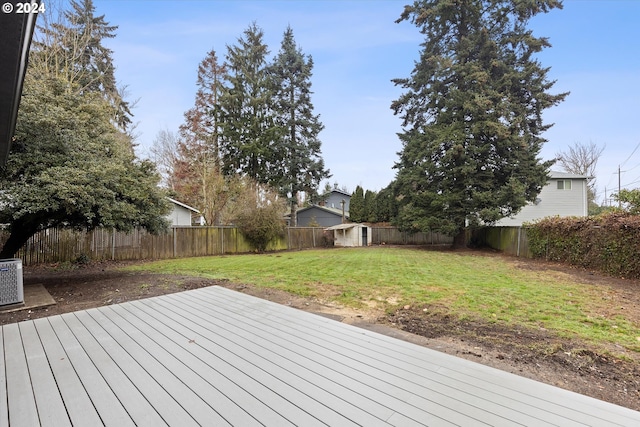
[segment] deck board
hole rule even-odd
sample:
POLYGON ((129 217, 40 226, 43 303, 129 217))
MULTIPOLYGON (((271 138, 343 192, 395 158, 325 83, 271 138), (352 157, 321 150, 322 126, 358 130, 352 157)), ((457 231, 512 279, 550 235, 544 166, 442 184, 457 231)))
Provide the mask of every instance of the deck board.
POLYGON ((5 366, 7 382, 7 391, 8 411, 9 421, 10 425, 17 425, 32 426, 39 425, 40 422, 31 384, 31 379, 27 364, 18 324, 11 324, 3 327, 5 352, 5 366))
POLYGON ((8 414, 7 390, 6 373, 5 364, 4 339, 4 330, 0 327, 0 427, 8 427, 9 423, 8 414))
POLYGON ((50 369, 48 360, 41 342, 33 322, 23 322, 18 324, 28 369, 31 380, 31 385, 41 424, 64 426, 71 426, 71 424, 62 398, 58 391, 57 385, 53 373, 50 369))
POLYGON ((79 378, 65 351, 50 325, 47 319, 37 319, 33 324, 38 333, 43 347, 50 365, 51 371, 58 386, 59 394, 60 398, 65 402, 69 419, 73 425, 98 425, 102 424, 101 420, 87 392, 79 378))
MULTIPOLYGON (((430 378, 438 378, 445 384, 472 393, 479 397, 493 395, 490 400, 499 401, 512 408, 522 407, 535 413, 535 418, 552 424, 567 425, 605 425, 609 423, 629 426, 629 414, 634 421, 639 413, 538 382, 459 358, 454 357, 382 335, 370 333, 358 328, 344 328, 343 324, 318 316, 303 325, 290 322, 287 317, 288 307, 278 306, 269 312, 269 316, 261 321, 278 323, 278 328, 286 328, 297 331, 299 337, 317 336, 321 342, 328 342, 332 344, 332 350, 337 353, 342 352, 341 347, 347 348, 347 354, 356 355, 358 359, 380 353, 375 363, 380 363, 386 367, 407 363, 406 369, 415 380, 416 374, 421 373, 430 378), (390 351, 380 351, 387 347, 390 351)), ((260 316, 262 300, 247 300, 239 301, 221 296, 233 292, 225 289, 220 293, 209 297, 208 301, 216 301, 212 306, 228 309, 234 307, 246 317, 250 317, 254 311, 256 316, 260 316)), ((182 297, 195 297, 186 294, 182 297)))
MULTIPOLYGON (((308 353, 304 357, 321 364, 339 366, 338 372, 377 389, 389 394, 378 398, 383 402, 398 400, 409 402, 420 409, 435 404, 439 411, 443 405, 455 411, 463 410, 467 414, 471 415, 475 412, 491 412, 497 415, 493 418, 489 415, 483 415, 484 421, 494 424, 502 422, 507 419, 515 423, 530 424, 538 421, 540 417, 533 418, 525 413, 528 405, 515 401, 509 401, 509 407, 495 403, 489 398, 486 390, 475 387, 476 396, 469 393, 471 385, 451 380, 437 373, 427 372, 420 375, 420 361, 404 365, 396 352, 379 354, 379 348, 374 345, 367 348, 368 341, 357 342, 361 334, 333 341, 328 354, 330 361, 323 362, 315 356, 323 351, 322 344, 326 344, 326 340, 320 340, 311 336, 313 332, 299 329, 297 325, 280 324, 272 315, 269 319, 255 318, 253 326, 259 329, 267 327, 270 321, 277 322, 275 326, 278 330, 285 330, 299 349, 306 341, 308 353), (385 368, 376 370, 374 375, 371 368, 379 363, 385 368), (402 379, 402 388, 393 383, 398 379, 402 379), (361 373, 355 377, 353 373, 361 373)), ((551 423, 561 421, 565 425, 572 425, 571 421, 545 413, 541 415, 544 420, 551 423)), ((221 310, 231 309, 233 302, 220 300, 215 303, 214 307, 225 307, 221 310)), ((245 324, 253 316, 250 310, 244 310, 245 324)), ((449 420, 457 419, 451 413, 439 414, 449 420)), ((411 413, 411 409, 406 407, 401 410, 406 414, 411 413)), ((458 419, 462 423, 469 423, 470 419, 458 419)), ((413 411, 420 415, 424 417, 424 411, 413 411)), ((201 302, 191 296, 195 305, 201 302)), ((190 298, 185 294, 176 298, 190 298)), ((279 341, 278 346, 282 347, 286 344, 279 341)), ((200 305, 201 310, 206 310, 205 305, 200 305)), ((197 306, 193 305, 193 311, 197 311, 197 306)), ((326 330, 322 336, 326 338, 326 330)))
POLYGON ((547 425, 640 426, 640 413, 624 408, 441 353, 423 347, 219 287, 210 287, 3 326, 0 332, 0 426, 106 425, 113 426, 263 425, 272 426, 427 425, 434 426, 477 426, 547 425))
MULTIPOLYGON (((280 356, 290 364, 299 364, 304 365, 311 361, 319 374, 331 380, 333 393, 337 393, 339 385, 345 392, 337 396, 341 401, 353 396, 363 396, 355 403, 358 407, 373 413, 382 420, 389 418, 394 412, 399 412, 418 421, 429 419, 434 422, 439 419, 465 425, 476 420, 461 412, 450 408, 457 405, 466 406, 464 402, 453 400, 443 394, 431 394, 428 398, 416 398, 412 404, 408 404, 407 399, 415 395, 392 383, 395 378, 389 378, 380 370, 372 370, 365 360, 357 360, 349 355, 340 354, 335 346, 324 346, 312 341, 308 337, 291 335, 292 331, 282 325, 278 328, 274 328, 269 324, 271 319, 265 318, 252 319, 253 314, 244 311, 244 321, 242 325, 234 328, 235 334, 244 339, 253 339, 255 343, 261 343, 260 351, 280 356), (424 406, 430 407, 430 412, 423 410, 424 406), (269 336, 268 340, 260 336, 269 336)), ((219 306, 218 316, 202 314, 197 318, 218 328, 225 328, 225 319, 231 316, 231 312, 225 307, 219 306)), ((180 305, 180 296, 160 302, 168 309, 173 305, 182 308, 184 312, 195 313, 205 311, 207 306, 197 305, 197 300, 192 301, 194 305, 180 305)), ((487 421, 498 421, 498 419, 488 419, 487 421)), ((469 412, 474 408, 468 407, 469 412)))

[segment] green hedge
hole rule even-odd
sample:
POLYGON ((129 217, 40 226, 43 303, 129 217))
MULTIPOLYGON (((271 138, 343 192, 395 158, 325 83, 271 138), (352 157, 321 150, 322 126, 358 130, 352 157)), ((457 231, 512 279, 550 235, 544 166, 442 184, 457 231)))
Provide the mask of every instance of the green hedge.
POLYGON ((558 217, 546 218, 532 224, 527 224, 527 233, 529 241, 529 249, 534 257, 563 262, 607 273, 611 275, 629 278, 640 278, 640 216, 627 213, 615 212, 598 216, 575 218, 562 218, 558 217))

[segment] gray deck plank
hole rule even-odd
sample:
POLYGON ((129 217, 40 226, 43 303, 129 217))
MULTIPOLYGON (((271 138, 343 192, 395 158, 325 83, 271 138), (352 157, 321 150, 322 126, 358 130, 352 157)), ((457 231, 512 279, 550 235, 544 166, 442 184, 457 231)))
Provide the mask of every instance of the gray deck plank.
POLYGON ((71 426, 71 423, 54 377, 50 369, 48 360, 41 342, 34 325, 33 322, 22 322, 18 324, 25 353, 28 368, 31 379, 31 384, 38 412, 40 423, 46 425, 67 426, 71 426))
POLYGON ((4 325, 5 364, 7 383, 8 411, 10 425, 19 426, 36 426, 40 424, 35 399, 31 385, 31 381, 25 356, 19 329, 18 324, 4 325))
MULTIPOLYGON (((270 373, 246 363, 241 352, 235 353, 229 350, 231 343, 215 333, 216 341, 207 341, 206 337, 198 332, 199 326, 188 321, 188 326, 183 325, 181 315, 177 316, 171 311, 156 303, 147 306, 144 302, 133 309, 128 315, 142 314, 163 330, 161 332, 172 339, 181 341, 183 349, 199 360, 206 361, 209 370, 197 369, 218 376, 223 376, 230 383, 226 390, 234 391, 236 395, 230 396, 233 400, 253 402, 246 405, 246 409, 256 418, 269 420, 272 416, 272 426, 296 421, 287 421, 291 418, 304 425, 322 424, 308 412, 313 412, 314 403, 306 397, 304 393, 293 391, 294 403, 282 396, 287 393, 288 385, 270 373), (302 410, 296 405, 304 404, 302 410)), ((336 421, 346 426, 349 420, 336 413, 336 421)), ((331 410, 325 407, 321 407, 324 416, 331 419, 331 410)), ((123 305, 124 310, 132 306, 123 305)), ((343 402, 336 401, 337 406, 343 402)))
MULTIPOLYGON (((468 373, 481 375, 480 381, 469 375, 460 378, 465 389, 472 385, 482 387, 488 383, 490 393, 496 393, 495 398, 514 408, 514 397, 526 408, 535 400, 532 410, 536 417, 546 418, 549 423, 561 422, 564 426, 572 422, 582 425, 633 425, 638 422, 638 412, 553 387, 462 359, 456 358, 409 343, 403 342, 382 335, 341 324, 322 317, 304 313, 315 318, 304 322, 304 328, 300 328, 301 323, 290 322, 290 307, 279 306, 270 311, 270 315, 265 320, 282 322, 278 327, 295 328, 305 337, 317 334, 324 340, 332 340, 329 329, 334 329, 336 339, 344 345, 366 348, 366 352, 372 352, 383 343, 392 349, 390 364, 396 359, 405 359, 408 353, 411 358, 419 357, 410 361, 413 374, 417 368, 424 370, 423 366, 435 366, 429 360, 436 360, 437 372, 454 372, 461 369, 468 373), (500 377, 492 383, 487 380, 495 376, 500 377), (403 352, 398 352, 398 347, 403 348, 403 352), (504 382, 514 385, 503 386, 504 382), (373 348, 368 342, 374 342, 373 348), (540 405, 537 409, 534 404, 540 405), (598 419, 603 416, 607 419, 598 419)), ((236 309, 247 317, 254 309, 260 318, 261 306, 268 302, 252 299, 235 298, 233 291, 223 289, 220 293, 203 295, 203 299, 209 298, 213 301, 222 294, 230 297, 214 303, 227 310, 237 304, 236 309)), ((198 292, 187 294, 193 298, 198 292)))
MULTIPOLYGON (((331 348, 338 353, 342 350, 338 347, 342 342, 342 347, 347 347, 347 354, 359 354, 360 361, 370 360, 369 363, 383 362, 388 368, 388 373, 393 377, 400 376, 412 382, 418 382, 419 378, 415 376, 422 371, 422 382, 427 381, 439 393, 448 393, 453 398, 464 398, 465 402, 478 404, 484 411, 492 408, 503 416, 508 417, 514 422, 531 423, 533 419, 525 413, 514 413, 512 409, 526 410, 530 406, 525 403, 509 400, 508 407, 497 405, 487 399, 500 396, 492 396, 483 389, 476 387, 475 391, 480 398, 469 394, 474 386, 468 383, 452 381, 447 377, 438 373, 440 366, 436 365, 432 372, 422 369, 422 365, 430 364, 423 358, 404 366, 400 363, 403 356, 398 354, 397 350, 386 357, 381 358, 383 355, 376 346, 367 348, 368 341, 372 336, 366 336, 367 340, 362 340, 362 329, 358 334, 351 336, 346 341, 343 336, 333 339, 335 346, 331 348), (439 379, 439 383, 430 383, 435 379, 439 379), (463 392, 458 390, 462 388, 463 392)), ((555 417, 551 414, 543 413, 543 417, 546 422, 559 422, 570 425, 572 421, 562 417, 555 417)), ((297 338, 308 337, 313 334, 312 327, 303 331, 301 329, 297 338)), ((218 304, 228 308, 232 301, 220 301, 218 304)), ((413 388, 411 393, 420 393, 418 389, 413 388)), ((244 308, 240 308, 247 315, 251 313, 244 308)), ((322 332, 322 337, 326 338, 326 329, 322 332)), ((275 325, 279 328, 290 326, 284 325, 275 325)), ((295 324, 289 323, 291 328, 296 328, 295 324)), ((275 316, 271 316, 269 320, 275 320, 275 316)), ((349 332, 342 329, 343 334, 349 332)), ((329 337, 329 343, 333 342, 329 337)))
MULTIPOLYGON (((194 337, 190 329, 183 330, 165 317, 165 313, 148 312, 142 304, 130 305, 124 304, 116 308, 122 310, 121 314, 129 319, 140 314, 139 320, 150 320, 145 327, 151 327, 150 334, 159 344, 170 348, 172 355, 179 358, 201 376, 203 380, 223 393, 226 401, 215 401, 215 409, 233 425, 252 425, 261 421, 269 425, 290 425, 291 423, 276 411, 277 403, 272 407, 262 400, 272 401, 278 397, 273 396, 270 391, 248 376, 237 367, 234 358, 226 359, 203 348, 202 343, 194 337)), ((145 329, 143 325, 136 326, 145 329)))
MULTIPOLYGON (((60 398, 65 402, 65 406, 71 423, 77 426, 90 426, 101 425, 102 422, 85 389, 71 363, 67 354, 64 350, 47 319, 45 318, 34 320, 33 325, 37 331, 48 360, 51 371, 55 379, 58 389, 60 398)), ((43 371, 47 367, 42 367, 43 371)))
MULTIPOLYGON (((250 322, 245 312, 239 326, 240 316, 234 323, 233 331, 226 332, 261 345, 259 352, 270 354, 269 359, 273 360, 276 355, 280 356, 287 364, 312 365, 317 373, 333 381, 331 392, 344 401, 359 401, 358 407, 375 413, 382 419, 388 419, 392 414, 397 412, 421 422, 444 423, 451 422, 466 425, 477 420, 441 404, 448 399, 441 395, 431 396, 433 400, 424 399, 410 406, 403 398, 408 397, 403 389, 379 379, 380 371, 362 368, 366 371, 353 370, 353 366, 360 363, 349 357, 336 357, 333 348, 325 348, 321 346, 306 348, 304 339, 289 340, 278 331, 264 327, 267 320, 263 318, 250 322)), ((200 315, 202 320, 192 319, 195 323, 210 322, 215 326, 216 335, 220 335, 228 323, 227 319, 232 318, 232 313, 222 308, 218 318, 205 314, 200 315)), ((189 313, 202 312, 204 308, 193 305, 181 307, 180 311, 189 313)), ((171 310, 173 305, 179 304, 177 294, 175 299, 161 301, 166 310, 171 310)), ((465 406, 464 401, 448 402, 451 406, 458 405, 465 406)))
MULTIPOLYGON (((50 329, 58 340, 60 347, 56 345, 54 339, 45 341, 50 347, 52 359, 61 362, 55 364, 54 372, 60 371, 63 375, 71 368, 76 374, 91 401, 91 405, 98 414, 103 424, 109 427, 131 426, 135 425, 131 417, 110 386, 75 336, 73 332, 64 321, 60 315, 34 321, 38 329, 44 334, 50 329), (52 356, 58 356, 57 360, 52 356)), ((69 393, 81 392, 76 389, 77 385, 73 383, 64 389, 63 398, 69 393)), ((91 412, 92 407, 75 407, 74 410, 91 412)), ((69 378, 74 378, 71 372, 69 378)))
POLYGON ((9 425, 7 395, 7 386, 6 377, 5 360, 4 339, 4 335, 3 328, 0 328, 0 427, 8 427, 9 425))
MULTIPOLYGON (((95 310, 75 312, 75 317, 100 345, 131 383, 133 383, 146 400, 168 425, 197 426, 198 424, 186 410, 176 400, 154 377, 148 370, 155 367, 150 365, 148 356, 137 359, 127 352, 122 343, 110 335, 89 313, 95 310), (142 365, 147 362, 147 366, 142 365)), ((177 389, 174 391, 178 393, 185 390, 177 389)))
POLYGON ((167 425, 163 418, 158 414, 146 398, 93 336, 77 318, 75 313, 68 313, 60 316, 61 321, 66 325, 80 344, 99 372, 126 410, 128 414, 136 425, 153 426, 167 425))
MULTIPOLYGON (((270 339, 265 345, 273 345, 276 349, 293 348, 305 360, 311 360, 353 380, 353 384, 360 384, 368 389, 362 393, 377 399, 375 405, 380 406, 393 404, 394 411, 409 415, 413 414, 414 419, 422 421, 430 414, 424 408, 431 408, 431 413, 444 419, 465 424, 475 421, 467 417, 477 411, 482 412, 485 421, 491 424, 503 422, 510 416, 513 423, 519 418, 525 422, 534 423, 535 419, 503 407, 492 408, 493 403, 485 399, 479 399, 442 384, 427 379, 420 384, 415 384, 415 373, 406 371, 403 379, 399 374, 404 372, 388 372, 388 367, 393 365, 393 360, 384 360, 384 368, 367 354, 359 354, 356 361, 353 356, 358 353, 346 352, 340 355, 340 349, 335 346, 326 347, 305 335, 296 336, 289 330, 284 336, 270 339), (493 417, 488 409, 502 411, 502 415, 493 417), (450 410, 444 411, 447 406, 450 410), (410 402, 413 407, 406 404, 410 402), (466 396, 466 401, 461 400, 466 396), (469 404, 475 404, 476 408, 469 404)), ((243 325, 252 325, 256 331, 262 330, 269 334, 282 329, 283 325, 277 325, 277 328, 269 330, 271 318, 266 319, 258 313, 254 314, 241 310, 244 320, 243 325), (253 322, 248 321, 253 317, 253 322)), ((220 321, 230 315, 230 312, 221 313, 220 321)), ((176 295, 177 298, 193 298, 193 295, 176 295)), ((199 310, 207 310, 207 305, 200 305, 199 310)), ((197 299, 191 299, 192 304, 200 303, 197 299)), ((227 302, 221 310, 228 310, 227 302)), ((198 311, 198 306, 192 306, 194 311, 198 311)))
MULTIPOLYGON (((637 412, 550 386, 462 359, 456 358, 408 343, 401 342, 385 336, 355 329, 352 336, 339 324, 318 316, 316 321, 323 324, 321 336, 330 340, 328 328, 338 328, 334 336, 347 345, 352 345, 358 337, 366 337, 366 340, 376 339, 376 346, 385 341, 394 348, 393 357, 399 359, 406 358, 405 351, 398 352, 398 347, 402 348, 408 353, 417 351, 428 354, 438 367, 437 372, 446 373, 447 382, 452 382, 452 373, 463 370, 466 375, 457 375, 466 390, 473 385, 496 394, 497 399, 508 401, 509 406, 514 407, 513 403, 514 399, 532 407, 538 417, 547 417, 554 414, 561 418, 563 425, 573 422, 582 425, 617 425, 634 425, 637 421, 637 412), (607 419, 598 419, 598 416, 606 415, 607 419), (603 412, 600 408, 606 408, 603 412)), ((426 363, 424 359, 418 359, 413 368, 421 370, 433 365, 426 363)), ((316 330, 312 325, 304 330, 305 335, 313 334, 316 330)), ((357 343, 357 347, 366 347, 367 343, 363 340, 357 343)), ((282 306, 278 311, 290 309, 282 306)), ((288 314, 280 319, 285 322, 288 314)), ((222 301, 222 305, 226 306, 227 301, 222 301)), ((289 322, 292 327, 297 327, 289 322)), ((549 422, 555 422, 552 418, 549 422)))
POLYGON ((228 424, 204 399, 220 398, 218 395, 202 397, 186 384, 191 383, 186 379, 193 379, 188 375, 194 373, 178 359, 168 359, 164 357, 167 353, 166 349, 158 345, 141 332, 136 326, 128 322, 123 322, 124 319, 116 314, 113 309, 92 310, 85 312, 115 340, 119 343, 122 347, 166 392, 171 394, 180 406, 200 425, 212 424, 217 425, 228 424), (181 378, 185 378, 184 382, 181 378))
POLYGON ((0 335, 0 425, 26 426, 70 424, 79 425, 142 426, 227 425, 310 426, 383 425, 538 426, 555 425, 640 426, 640 413, 359 328, 219 287, 210 287, 3 326, 0 335))
POLYGON ((205 346, 213 352, 225 352, 229 357, 240 358, 243 372, 251 372, 251 376, 260 380, 299 405, 303 403, 306 410, 322 417, 325 421, 334 425, 338 423, 345 425, 350 421, 372 425, 380 423, 393 414, 390 410, 382 408, 383 412, 378 419, 373 418, 362 408, 369 402, 354 395, 351 401, 335 397, 325 389, 335 389, 335 383, 326 380, 326 372, 322 375, 315 374, 308 370, 301 372, 291 365, 291 360, 281 358, 275 353, 269 351, 263 347, 256 347, 256 341, 271 339, 257 336, 242 337, 237 334, 224 329, 220 324, 210 323, 205 319, 180 311, 174 311, 176 307, 162 305, 159 309, 166 313, 173 313, 174 321, 179 323, 185 321, 197 324, 193 330, 197 335, 209 341, 205 346), (335 419, 331 419, 331 415, 335 415, 335 419), (306 403, 300 400, 306 398, 306 403))

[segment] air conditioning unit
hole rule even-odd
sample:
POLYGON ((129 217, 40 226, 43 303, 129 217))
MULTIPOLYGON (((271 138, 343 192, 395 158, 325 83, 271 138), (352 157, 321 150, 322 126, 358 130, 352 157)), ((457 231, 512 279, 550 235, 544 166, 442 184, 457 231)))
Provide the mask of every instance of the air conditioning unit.
POLYGON ((22 262, 21 259, 4 259, 0 261, 0 306, 12 304, 24 303, 23 280, 22 262))

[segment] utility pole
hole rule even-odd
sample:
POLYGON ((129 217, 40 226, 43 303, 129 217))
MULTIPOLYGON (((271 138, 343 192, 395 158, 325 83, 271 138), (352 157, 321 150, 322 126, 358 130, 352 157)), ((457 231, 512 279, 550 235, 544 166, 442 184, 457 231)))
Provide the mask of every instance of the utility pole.
POLYGON ((618 206, 620 210, 621 208, 621 203, 622 203, 620 198, 621 184, 621 173, 620 166, 619 164, 618 171, 618 206))

